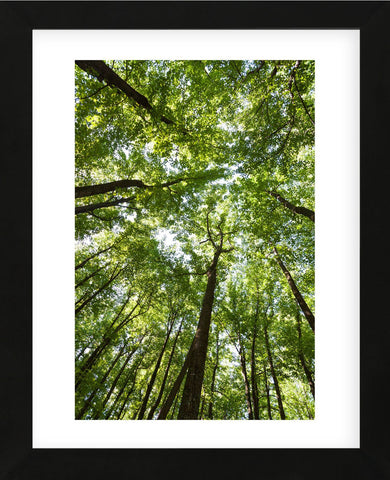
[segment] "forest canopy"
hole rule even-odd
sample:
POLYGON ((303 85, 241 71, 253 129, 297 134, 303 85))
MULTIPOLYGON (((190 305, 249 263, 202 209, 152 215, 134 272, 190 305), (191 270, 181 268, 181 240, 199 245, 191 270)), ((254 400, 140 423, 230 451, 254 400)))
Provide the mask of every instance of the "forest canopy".
POLYGON ((243 420, 314 419, 315 375, 314 345, 315 319, 314 290, 314 159, 315 118, 314 107, 314 60, 204 61, 77 60, 75 72, 75 418, 118 420, 154 419, 243 420))

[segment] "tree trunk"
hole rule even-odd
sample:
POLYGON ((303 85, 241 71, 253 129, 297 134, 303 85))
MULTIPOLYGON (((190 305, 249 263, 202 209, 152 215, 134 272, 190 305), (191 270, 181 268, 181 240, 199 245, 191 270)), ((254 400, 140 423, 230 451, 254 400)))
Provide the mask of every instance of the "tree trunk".
POLYGON ((201 405, 200 409, 199 418, 201 420, 203 419, 203 415, 205 403, 205 400, 204 391, 201 399, 201 405))
POLYGON ((160 420, 166 419, 170 409, 180 389, 180 387, 187 371, 190 360, 195 339, 194 339, 191 345, 184 362, 180 371, 167 397, 164 402, 157 419, 160 420))
POLYGON ((129 372, 125 378, 120 389, 107 413, 104 415, 105 419, 109 419, 122 395, 128 384, 131 377, 132 375, 134 380, 133 385, 133 389, 135 385, 135 379, 136 373, 142 361, 143 357, 142 355, 140 359, 137 363, 136 363, 134 371, 129 371, 129 372))
POLYGON ((153 416, 161 401, 164 391, 170 368, 174 354, 178 338, 181 332, 182 323, 181 323, 178 331, 175 338, 170 355, 159 392, 158 396, 155 402, 151 408, 148 414, 147 418, 148 420, 153 419, 153 416))
POLYGON ((240 344, 239 355, 240 355, 240 359, 242 374, 244 379, 245 391, 246 402, 247 404, 248 418, 249 420, 253 420, 253 412, 251 398, 250 386, 247 372, 246 363, 245 352, 241 343, 241 340, 239 340, 240 344))
POLYGON ((187 371, 187 374, 178 415, 178 419, 197 419, 198 415, 207 352, 209 331, 217 276, 217 267, 219 256, 223 253, 230 252, 233 248, 227 249, 223 249, 223 244, 224 236, 221 228, 222 220, 217 226, 219 234, 213 234, 210 229, 208 212, 206 217, 207 225, 208 239, 214 247, 214 255, 213 260, 206 273, 208 278, 200 314, 197 330, 183 366, 175 383, 170 393, 159 414, 158 419, 165 418, 179 389, 184 377, 187 371), (215 237, 219 237, 219 245, 214 241, 215 237))
POLYGON ((259 403, 257 383, 256 374, 256 361, 255 357, 256 339, 256 317, 255 319, 252 339, 251 358, 251 380, 252 386, 253 410, 253 416, 255 420, 259 420, 259 403))
POLYGON ((76 391, 83 379, 85 375, 91 368, 95 364, 97 360, 105 349, 109 344, 111 340, 109 337, 103 337, 102 341, 95 349, 83 364, 80 368, 80 371, 78 375, 76 375, 75 387, 76 391))
POLYGON ((181 402, 178 417, 178 419, 197 419, 198 415, 207 351, 209 332, 216 282, 217 265, 221 250, 219 249, 215 252, 213 261, 207 273, 208 279, 203 301, 198 325, 189 361, 188 369, 181 402))
POLYGON ((174 318, 170 321, 166 337, 158 358, 153 372, 149 382, 147 388, 138 416, 139 420, 143 419, 147 406, 148 401, 156 379, 157 374, 161 364, 162 359, 164 355, 167 344, 174 324, 174 318))
POLYGON ((271 191, 267 191, 267 193, 277 199, 280 203, 293 212, 307 217, 308 218, 312 221, 315 222, 315 212, 307 208, 293 205, 293 204, 288 201, 279 194, 276 192, 271 191))
POLYGON ((298 311, 297 313, 297 319, 298 341, 298 354, 299 358, 307 379, 311 392, 314 400, 315 398, 315 385, 314 380, 310 371, 306 363, 302 348, 302 344, 301 337, 302 336, 300 324, 300 316, 298 311))
POLYGON ((124 309, 127 305, 130 298, 130 289, 126 299, 126 300, 122 305, 110 326, 104 334, 102 342, 95 349, 85 362, 84 362, 80 368, 80 373, 76 377, 76 381, 75 386, 76 390, 81 382, 85 372, 91 368, 101 354, 111 341, 111 337, 112 333, 111 329, 113 325, 120 316, 124 309))
POLYGON ((268 334, 267 323, 266 325, 267 319, 265 319, 264 327, 264 331, 265 341, 268 358, 270 368, 272 377, 274 382, 275 390, 277 398, 280 415, 282 420, 286 419, 279 384, 276 374, 273 362, 269 341, 268 334))
POLYGON ((77 413, 76 419, 81 419, 90 407, 91 403, 97 392, 100 388, 105 382, 118 361, 122 354, 126 346, 127 345, 123 345, 123 346, 118 353, 103 377, 98 383, 96 387, 85 402, 82 408, 78 414, 77 413))
POLYGON ((210 390, 211 398, 209 404, 208 413, 208 417, 209 419, 213 419, 213 413, 214 395, 215 385, 216 373, 218 368, 219 360, 219 332, 217 332, 216 345, 216 359, 213 370, 211 386, 210 390))
POLYGON ((304 299, 297 287, 290 273, 282 261, 275 246, 273 248, 277 261, 283 272, 287 280, 292 292, 294 295, 297 302, 304 314, 313 332, 315 331, 315 318, 313 314, 304 299))
POLYGON ((267 402, 267 406, 268 416, 271 421, 272 419, 272 413, 270 399, 270 391, 268 383, 267 371, 265 361, 263 366, 264 376, 264 381, 266 392, 267 402))
POLYGON ((102 407, 95 414, 93 418, 94 419, 98 419, 101 415, 115 388, 124 370, 127 366, 135 352, 138 350, 143 339, 141 339, 141 342, 134 348, 130 351, 125 360, 123 364, 115 378, 111 386, 109 391, 106 395, 103 402, 102 407))
POLYGON ((170 419, 174 419, 175 417, 178 401, 179 397, 177 396, 176 396, 173 406, 172 411, 170 417, 170 419))
POLYGON ((85 346, 81 347, 81 349, 79 353, 78 352, 76 359, 76 363, 80 358, 80 357, 84 355, 86 349, 91 345, 92 341, 89 341, 85 346))
MULTIPOLYGON (((121 408, 117 414, 117 418, 118 420, 122 418, 123 414, 123 410, 124 410, 131 395, 135 388, 137 373, 138 370, 142 362, 143 358, 143 356, 142 356, 137 364, 133 373, 133 380, 132 385, 126 395, 126 397, 122 404, 121 408)), ((119 393, 118 396, 119 397, 122 395, 130 377, 130 373, 126 380, 126 383, 119 393)))
POLYGON ((80 373, 76 377, 76 383, 75 388, 77 389, 81 382, 87 370, 90 370, 94 364, 118 333, 121 330, 130 323, 130 321, 136 318, 147 311, 149 307, 148 304, 146 310, 142 311, 140 299, 138 299, 135 305, 132 309, 114 329, 113 326, 122 313, 129 301, 130 297, 130 291, 125 301, 109 327, 104 334, 101 344, 94 350, 90 356, 80 368, 80 373), (139 307, 140 307, 137 313, 134 311, 139 307))
MULTIPOLYGON (((140 106, 148 111, 152 111, 153 109, 147 98, 134 89, 102 61, 96 60, 89 61, 88 60, 75 61, 78 66, 89 74, 92 74, 97 77, 99 81, 105 80, 108 85, 116 87, 124 93, 129 99, 133 99, 140 106)), ((161 121, 167 124, 174 124, 173 121, 161 115, 160 117, 161 121)))

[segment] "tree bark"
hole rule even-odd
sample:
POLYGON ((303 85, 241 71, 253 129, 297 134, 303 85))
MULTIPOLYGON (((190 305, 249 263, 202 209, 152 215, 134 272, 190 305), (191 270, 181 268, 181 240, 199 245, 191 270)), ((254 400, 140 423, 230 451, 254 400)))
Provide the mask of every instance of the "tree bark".
POLYGON ((302 335, 300 324, 300 316, 298 311, 297 313, 297 319, 298 341, 298 356, 307 379, 313 399, 315 399, 315 384, 310 370, 307 366, 303 352, 302 347, 302 343, 301 339, 302 335))
POLYGON ((177 341, 181 332, 182 324, 183 323, 181 323, 178 331, 175 337, 175 338, 169 358, 168 362, 161 385, 158 396, 155 402, 151 408, 148 414, 147 419, 149 420, 153 419, 153 416, 161 401, 164 391, 170 368, 176 347, 177 341))
POLYGON ((142 402, 140 410, 138 414, 138 418, 139 420, 143 419, 144 415, 146 411, 148 401, 156 379, 157 374, 161 364, 161 362, 165 352, 167 344, 169 340, 170 336, 174 323, 174 316, 173 319, 170 321, 166 337, 153 371, 152 375, 148 384, 147 389, 142 402))
POLYGON ((277 398, 280 415, 281 419, 285 421, 286 417, 282 400, 281 393, 277 376, 275 370, 269 342, 267 323, 267 319, 265 319, 264 328, 265 345, 266 345, 267 354, 272 377, 274 382, 275 390, 277 398))
MULTIPOLYGON (((143 108, 150 112, 154 109, 146 97, 138 92, 127 83, 101 60, 75 60, 78 66, 89 74, 92 74, 97 77, 99 81, 105 80, 108 85, 116 87, 124 93, 128 98, 133 100, 143 108)), ((167 124, 174 124, 174 122, 161 114, 160 120, 167 124)))
POLYGON ((311 221, 315 222, 315 212, 307 208, 299 206, 296 206, 291 203, 284 198, 279 194, 276 192, 271 191, 267 191, 268 195, 269 194, 275 198, 288 209, 297 214, 303 215, 310 219, 311 221))
POLYGON ((283 272, 287 280, 292 292, 294 295, 297 302, 304 314, 313 332, 315 332, 315 318, 313 314, 304 299, 297 287, 290 273, 282 261, 275 246, 273 248, 277 261, 283 272))

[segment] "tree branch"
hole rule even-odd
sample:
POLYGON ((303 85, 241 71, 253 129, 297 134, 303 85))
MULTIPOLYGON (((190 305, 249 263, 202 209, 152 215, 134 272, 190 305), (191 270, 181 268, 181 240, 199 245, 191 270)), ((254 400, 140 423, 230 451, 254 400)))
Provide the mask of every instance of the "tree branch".
POLYGON ((209 213, 211 212, 207 212, 206 221, 208 235, 210 240, 212 244, 215 249, 216 251, 217 249, 217 247, 212 237, 212 234, 210 229, 209 220, 209 213))
POLYGON ((93 93, 84 97, 78 97, 80 101, 81 100, 82 100, 90 98, 98 93, 105 88, 109 86, 107 85, 108 84, 104 85, 97 90, 93 93))
MULTIPOLYGON (((134 89, 101 60, 76 60, 76 64, 84 71, 97 77, 99 81, 105 80, 109 86, 114 86, 126 94, 127 97, 135 101, 140 106, 152 113, 153 108, 146 97, 134 89)), ((174 122, 161 114, 160 120, 167 124, 174 124, 174 122)))
POLYGON ((294 84, 296 88, 298 95, 306 113, 308 116, 313 126, 315 126, 315 123, 311 116, 303 99, 298 88, 298 86, 295 77, 294 78, 294 84))
POLYGON ((307 208, 299 206, 296 206, 291 203, 284 198, 279 194, 276 192, 271 191, 267 191, 268 195, 269 194, 275 198, 282 204, 287 208, 295 213, 303 215, 310 219, 311 221, 315 222, 315 212, 307 208))
MULTIPOLYGON (((88 213, 92 214, 93 211, 101 208, 105 208, 118 205, 122 203, 128 203, 133 200, 134 200, 134 197, 129 197, 127 198, 121 198, 110 201, 104 202, 102 202, 80 206, 75 207, 75 214, 77 215, 83 213, 88 213)), ((131 208, 135 210, 137 209, 134 207, 128 207, 131 208)), ((103 219, 108 221, 110 219, 103 219)), ((98 217, 96 217, 102 220, 104 220, 98 217)))
POLYGON ((143 189, 161 188, 168 187, 172 185, 186 181, 193 180, 201 180, 205 177, 188 177, 186 178, 179 178, 155 185, 151 185, 145 184, 142 180, 134 179, 125 179, 102 184, 75 187, 75 198, 82 198, 90 196, 102 194, 114 191, 118 189, 125 188, 135 187, 143 189))

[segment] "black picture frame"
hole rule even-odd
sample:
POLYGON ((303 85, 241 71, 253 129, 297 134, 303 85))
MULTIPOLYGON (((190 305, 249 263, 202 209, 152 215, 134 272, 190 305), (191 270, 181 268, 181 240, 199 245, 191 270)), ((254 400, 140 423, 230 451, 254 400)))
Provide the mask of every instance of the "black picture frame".
POLYGON ((390 6, 388 2, 340 1, 208 2, 45 2, 16 2, 0 2, 0 33, 2 49, 2 87, 1 130, 3 159, 1 173, 2 184, 3 267, 2 306, 8 307, 3 314, 1 344, 3 381, 1 386, 3 405, 1 419, 0 479, 44 479, 157 478, 165 476, 182 478, 193 474, 205 478, 237 478, 253 474, 258 478, 292 480, 321 478, 390 479, 389 424, 386 403, 389 325, 386 302, 388 292, 386 219, 388 164, 388 113, 390 109, 389 61, 390 43, 387 30, 390 19, 390 6), (32 268, 40 268, 32 263, 32 30, 37 29, 130 29, 359 29, 361 46, 360 103, 360 226, 360 363, 360 422, 361 441, 358 449, 32 449, 32 268))

